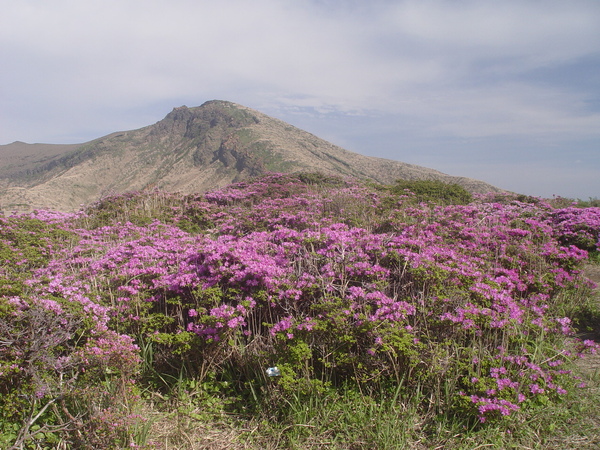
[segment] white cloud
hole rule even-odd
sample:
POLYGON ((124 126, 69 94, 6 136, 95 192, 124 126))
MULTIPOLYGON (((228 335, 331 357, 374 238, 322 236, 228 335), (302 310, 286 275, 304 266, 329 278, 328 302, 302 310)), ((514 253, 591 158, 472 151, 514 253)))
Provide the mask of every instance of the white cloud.
POLYGON ((600 31, 597 26, 598 12, 598 5, 593 2, 531 1, 479 1, 412 1, 398 2, 393 9, 393 14, 388 15, 388 20, 398 28, 402 34, 424 44, 432 44, 443 51, 447 49, 463 49, 476 56, 511 57, 520 55, 530 58, 537 56, 541 60, 559 58, 570 58, 597 48, 597 44, 589 40, 590 36, 600 36, 600 31))
POLYGON ((214 98, 236 101, 269 112, 281 112, 284 120, 295 113, 312 113, 321 126, 327 118, 339 124, 345 115, 355 127, 357 117, 387 117, 387 123, 395 123, 397 140, 432 137, 437 145, 445 139, 492 139, 502 137, 567 145, 573 135, 598 140, 600 116, 590 105, 600 97, 600 89, 591 82, 581 86, 567 72, 563 79, 550 81, 544 77, 568 65, 574 72, 583 64, 598 64, 600 48, 600 3, 595 0, 546 1, 524 0, 376 0, 372 1, 320 0, 293 2, 282 0, 169 0, 90 0, 16 1, 0 0, 2 11, 0 18, 0 143, 16 140, 61 142, 67 136, 71 142, 92 138, 112 131, 146 125, 154 113, 158 121, 171 107, 186 103, 189 107, 214 98))
POLYGON ((477 89, 466 88, 441 92, 438 97, 419 101, 412 111, 430 124, 431 130, 437 133, 449 133, 455 136, 470 137, 517 136, 530 136, 538 138, 564 139, 583 134, 600 137, 600 113, 588 112, 581 94, 520 83, 508 83, 503 85, 482 87, 477 89))
POLYGON ((18 72, 27 72, 26 65, 35 60, 43 97, 54 91, 55 97, 97 101, 130 98, 133 103, 152 96, 167 98, 201 91, 269 87, 268 91, 282 95, 302 96, 337 106, 343 111, 369 107, 391 112, 412 92, 429 92, 431 85, 448 86, 469 82, 478 63, 503 57, 505 65, 500 71, 549 63, 578 55, 597 45, 592 38, 599 35, 600 9, 585 10, 552 3, 551 8, 530 2, 470 2, 430 1, 375 2, 371 10, 356 6, 338 10, 338 2, 326 2, 324 8, 313 2, 294 3, 272 0, 208 2, 209 1, 156 1, 14 2, 3 15, 2 32, 3 47, 18 72))

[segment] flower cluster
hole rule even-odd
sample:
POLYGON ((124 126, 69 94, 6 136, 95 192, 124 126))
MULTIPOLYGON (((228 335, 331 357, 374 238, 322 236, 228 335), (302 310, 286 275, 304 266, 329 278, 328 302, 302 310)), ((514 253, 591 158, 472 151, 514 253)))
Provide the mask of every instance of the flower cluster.
POLYGON ((568 291, 586 287, 579 266, 596 247, 600 225, 600 209, 554 209, 542 202, 536 204, 507 199, 499 202, 481 198, 468 205, 414 204, 408 192, 400 195, 370 188, 348 180, 304 182, 297 175, 272 175, 173 203, 175 198, 162 193, 154 203, 138 193, 103 201, 76 216, 35 212, 35 217, 4 219, 0 251, 8 265, 28 267, 17 291, 0 282, 5 301, 17 309, 15 298, 25 291, 31 302, 57 316, 68 310, 93 322, 84 344, 75 353, 90 369, 123 367, 129 375, 138 363, 136 341, 154 341, 165 362, 180 358, 177 364, 235 364, 248 376, 263 376, 262 367, 275 365, 297 376, 334 382, 395 379, 432 388, 451 372, 458 379, 457 394, 481 420, 513 414, 525 403, 563 394, 570 374, 564 367, 570 357, 595 347, 589 342, 571 350, 564 347, 565 337, 574 334, 573 323, 554 299, 568 291), (51 226, 53 233, 69 233, 69 240, 48 239, 28 253, 8 235, 11 221, 37 220, 38 235, 51 226), (140 217, 140 211, 153 207, 162 219, 140 217), (111 202, 122 209, 110 210, 111 202))

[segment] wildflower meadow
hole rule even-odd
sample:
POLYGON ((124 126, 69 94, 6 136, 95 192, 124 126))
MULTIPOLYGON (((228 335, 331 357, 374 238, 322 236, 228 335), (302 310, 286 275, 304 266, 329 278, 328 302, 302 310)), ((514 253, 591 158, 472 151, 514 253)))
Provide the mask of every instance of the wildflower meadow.
MULTIPOLYGON (((577 414, 572 406, 595 392, 594 383, 577 370, 577 361, 592 357, 599 347, 592 338, 600 313, 592 282, 585 277, 584 267, 599 265, 600 207, 554 206, 551 201, 509 194, 472 195, 461 188, 428 181, 383 186, 317 174, 272 174, 193 197, 151 190, 110 196, 73 214, 40 211, 0 218, 0 449, 186 448, 474 448, 479 446, 546 448, 577 414)), ((594 437, 583 432, 579 441, 594 445, 594 437)))

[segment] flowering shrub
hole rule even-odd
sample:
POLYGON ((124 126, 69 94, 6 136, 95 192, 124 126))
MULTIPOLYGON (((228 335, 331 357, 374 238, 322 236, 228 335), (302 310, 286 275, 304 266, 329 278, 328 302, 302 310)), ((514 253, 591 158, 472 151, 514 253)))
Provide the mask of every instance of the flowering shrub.
POLYGON ((97 435, 124 436, 130 423, 129 412, 118 408, 109 398, 132 395, 134 377, 143 382, 148 373, 176 376, 181 371, 212 379, 228 376, 242 394, 252 383, 262 386, 262 395, 285 395, 352 384, 376 391, 394 383, 426 392, 442 411, 452 407, 481 422, 501 419, 559 399, 576 384, 567 366, 575 356, 595 349, 593 342, 568 339, 575 331, 568 293, 589 290, 579 268, 597 244, 600 225, 598 209, 554 209, 542 201, 525 203, 505 197, 500 202, 482 197, 467 205, 417 204, 409 192, 370 188, 349 180, 334 180, 317 176, 274 174, 193 198, 161 193, 130 194, 105 200, 74 216, 51 214, 5 219, 0 250, 7 271, 18 275, 18 283, 1 282, 1 317, 7 330, 25 329, 24 323, 45 323, 50 334, 34 371, 9 344, 2 348, 0 371, 12 380, 4 394, 11 398, 39 398, 38 408, 27 416, 7 414, 9 425, 19 424, 33 440, 31 418, 47 405, 71 398, 60 393, 71 382, 74 405, 95 393, 98 405, 94 413, 77 411, 64 418, 46 407, 47 424, 73 431, 82 417, 94 417, 97 435), (12 223, 38 227, 44 245, 10 235, 12 223), (152 359, 145 361, 146 372, 140 372, 137 344, 152 345, 152 359), (45 367, 62 366, 69 374, 61 387, 45 367), (275 380, 266 378, 265 369, 277 365, 282 375, 275 380), (119 425, 110 430, 102 416, 119 425))
MULTIPOLYGON (((106 448, 120 442, 127 444, 127 429, 138 419, 129 418, 129 413, 121 402, 134 400, 130 378, 138 372, 139 358, 138 349, 129 336, 119 336, 106 327, 106 309, 82 294, 76 283, 71 286, 64 284, 58 290, 59 279, 46 278, 42 283, 48 287, 34 286, 38 279, 35 273, 41 273, 56 265, 55 258, 79 240, 79 236, 63 225, 75 216, 37 212, 29 217, 3 219, 0 229, 3 265, 3 280, 0 301, 0 427, 0 445, 4 448, 32 448, 33 444, 47 448, 67 443, 78 448, 106 448), (119 419, 109 425, 105 420, 110 415, 119 419), (110 384, 115 388, 108 390, 110 384)), ((59 263, 62 270, 71 270, 59 263)))
POLYGON ((563 245, 567 245, 571 244, 583 249, 591 251, 598 250, 598 241, 600 234, 600 207, 581 208, 569 207, 550 212, 549 219, 553 227, 556 237, 563 245))

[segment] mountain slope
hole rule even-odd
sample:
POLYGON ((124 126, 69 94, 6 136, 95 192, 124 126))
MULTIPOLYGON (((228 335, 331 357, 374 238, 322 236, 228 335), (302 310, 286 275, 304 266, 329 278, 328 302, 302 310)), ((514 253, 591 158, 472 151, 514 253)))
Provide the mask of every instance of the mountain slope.
POLYGON ((468 178, 450 176, 431 169, 394 161, 360 155, 345 150, 284 122, 243 106, 229 102, 214 100, 194 108, 178 107, 156 124, 136 130, 115 133, 80 145, 57 145, 16 143, 0 146, 0 206, 6 211, 17 209, 39 208, 72 211, 105 195, 153 187, 185 193, 201 192, 267 172, 288 172, 313 171, 355 177, 389 184, 398 179, 431 179, 460 184, 471 192, 500 191, 489 184, 468 178))

